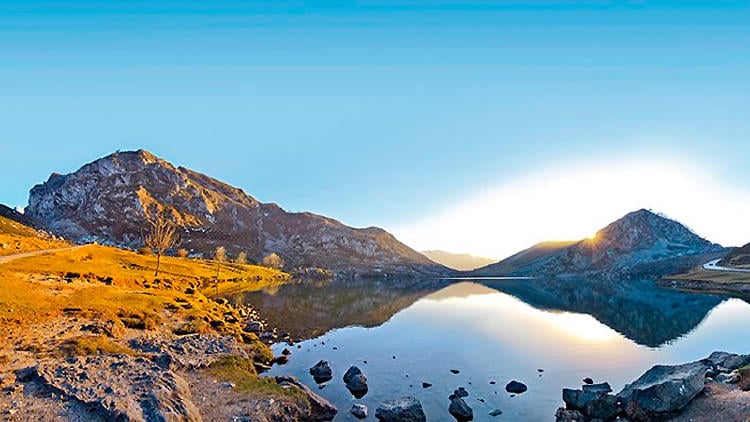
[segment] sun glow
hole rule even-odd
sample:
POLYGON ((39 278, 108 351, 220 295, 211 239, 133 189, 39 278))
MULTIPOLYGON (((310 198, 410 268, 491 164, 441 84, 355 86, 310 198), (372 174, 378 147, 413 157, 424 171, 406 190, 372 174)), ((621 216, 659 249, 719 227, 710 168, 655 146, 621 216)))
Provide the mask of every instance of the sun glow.
POLYGON ((745 187, 733 187, 717 180, 700 166, 653 160, 638 160, 604 163, 591 166, 580 165, 552 170, 502 184, 496 188, 466 199, 457 204, 430 217, 391 229, 399 239, 420 250, 440 249, 497 258, 503 258, 541 241, 560 240, 595 239, 591 232, 599 229, 629 212, 643 208, 661 212, 687 225, 702 236, 725 245, 739 245, 745 243, 750 232, 750 191, 745 187))

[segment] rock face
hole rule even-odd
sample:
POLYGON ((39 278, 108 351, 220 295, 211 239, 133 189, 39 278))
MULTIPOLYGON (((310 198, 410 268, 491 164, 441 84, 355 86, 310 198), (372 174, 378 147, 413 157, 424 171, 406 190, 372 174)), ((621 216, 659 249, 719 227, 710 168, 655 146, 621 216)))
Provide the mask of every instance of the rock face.
POLYGON ((549 242, 535 246, 498 263, 476 270, 476 275, 509 275, 560 276, 604 274, 620 275, 627 274, 665 274, 701 263, 706 254, 720 254, 727 250, 700 237, 681 224, 647 210, 643 209, 631 213, 603 228, 592 238, 579 241, 571 244, 549 242))
POLYGON ((375 417, 382 422, 426 422, 426 416, 420 403, 415 397, 407 396, 392 400, 384 401, 376 410, 375 417))
POLYGON ((627 385, 617 396, 621 402, 628 417, 635 420, 654 420, 680 410, 684 407, 703 389, 707 366, 702 362, 695 362, 686 364, 673 366, 658 365, 653 367, 632 383, 627 385))
POLYGON ((199 411, 191 401, 189 387, 184 380, 172 372, 165 370, 147 359, 127 356, 116 356, 101 355, 74 358, 61 362, 42 362, 36 369, 36 376, 47 386, 65 395, 98 409, 107 420, 142 421, 202 421, 199 411), (138 384, 132 381, 138 379, 138 384))
POLYGON ((217 246, 224 246, 231 257, 245 251, 249 259, 258 262, 269 253, 277 253, 288 268, 315 267, 353 274, 374 276, 391 273, 422 272, 430 275, 449 271, 401 243, 384 230, 374 227, 359 229, 349 227, 335 220, 310 213, 288 213, 274 203, 261 203, 241 190, 207 176, 183 167, 176 167, 146 151, 140 150, 135 152, 119 152, 90 163, 73 173, 65 175, 54 174, 44 183, 32 188, 25 214, 46 229, 76 242, 96 242, 135 248, 142 246, 142 234, 144 227, 144 213, 156 209, 168 209, 181 230, 181 247, 198 254, 211 255, 217 246))

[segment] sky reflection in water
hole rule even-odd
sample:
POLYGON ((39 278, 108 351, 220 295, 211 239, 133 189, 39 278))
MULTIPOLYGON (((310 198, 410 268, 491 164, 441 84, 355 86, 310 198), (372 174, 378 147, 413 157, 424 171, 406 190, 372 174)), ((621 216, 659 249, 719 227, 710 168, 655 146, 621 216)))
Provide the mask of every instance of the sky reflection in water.
MULTIPOLYGON (((317 326, 316 331, 329 333, 300 343, 286 366, 274 367, 270 374, 290 373, 317 390, 308 369, 320 359, 328 360, 334 371, 334 379, 319 392, 340 408, 338 420, 354 420, 348 413, 351 403, 366 403, 373 413, 379 401, 410 394, 420 399, 430 420, 450 420, 448 394, 461 385, 471 392, 467 402, 474 410, 476 420, 495 420, 487 414, 496 407, 505 412, 497 420, 552 420, 556 408, 561 404, 561 388, 579 386, 583 377, 610 382, 616 391, 656 363, 681 363, 705 357, 713 350, 750 351, 750 338, 742 334, 750 321, 750 305, 743 300, 659 290, 649 282, 628 287, 623 283, 573 284, 506 280, 441 284, 404 284, 397 287, 383 284, 284 286, 271 294, 262 292, 246 293, 241 299, 257 306, 275 323, 293 332, 301 328, 284 327, 283 321, 317 326), (350 365, 358 365, 369 378, 370 391, 362 400, 353 399, 340 378, 350 365), (504 391, 505 384, 513 378, 529 385, 529 391, 513 398, 504 391), (345 327, 347 316, 355 324, 373 327, 345 327), (587 310, 590 314, 570 311, 572 307, 587 310), (599 321, 612 321, 613 329, 599 321), (422 381, 434 386, 423 390, 422 381), (515 295, 501 292, 497 289, 512 290, 515 295), (462 372, 452 375, 451 368, 462 372)), ((278 354, 285 344, 273 346, 278 354)))

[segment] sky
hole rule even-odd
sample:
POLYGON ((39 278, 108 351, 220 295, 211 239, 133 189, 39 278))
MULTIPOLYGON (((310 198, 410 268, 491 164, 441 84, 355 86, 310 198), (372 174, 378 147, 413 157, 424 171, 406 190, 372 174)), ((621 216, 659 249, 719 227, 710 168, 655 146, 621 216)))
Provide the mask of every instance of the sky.
POLYGON ((292 211, 308 210, 333 217, 353 226, 383 226, 411 246, 501 258, 541 240, 585 237, 632 209, 650 208, 678 219, 712 241, 734 246, 750 240, 750 63, 750 1, 419 1, 120 1, 7 1, 0 2, 0 173, 0 204, 25 205, 29 189, 55 172, 66 173, 116 150, 146 149, 171 162, 198 170, 240 187, 264 202, 275 202, 292 211))

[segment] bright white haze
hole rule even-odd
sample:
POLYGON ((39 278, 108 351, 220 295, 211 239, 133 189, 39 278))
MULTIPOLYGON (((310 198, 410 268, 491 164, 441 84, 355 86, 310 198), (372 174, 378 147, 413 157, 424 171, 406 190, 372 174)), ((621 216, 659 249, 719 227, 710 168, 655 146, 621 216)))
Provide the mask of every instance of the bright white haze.
POLYGON ((731 187, 697 166, 683 163, 631 160, 584 166, 572 165, 506 182, 496 188, 462 200, 451 207, 413 223, 392 228, 398 238, 418 250, 438 249, 500 259, 544 240, 574 240, 592 236, 596 231, 631 211, 644 208, 663 213, 683 223, 703 237, 726 246, 735 246, 750 242, 750 189, 746 187, 731 187))

